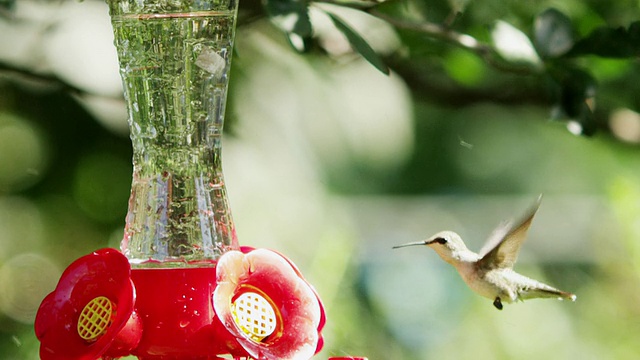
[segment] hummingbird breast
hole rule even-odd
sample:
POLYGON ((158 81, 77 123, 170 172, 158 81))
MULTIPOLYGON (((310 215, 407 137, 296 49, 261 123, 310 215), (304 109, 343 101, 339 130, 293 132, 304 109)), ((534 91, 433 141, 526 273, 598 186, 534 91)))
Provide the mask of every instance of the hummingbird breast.
POLYGON ((497 297, 500 297, 504 302, 511 303, 517 299, 517 293, 514 293, 509 286, 507 279, 509 274, 504 274, 504 272, 513 272, 509 269, 493 269, 488 271, 484 271, 476 267, 474 263, 468 263, 458 268, 459 273, 465 282, 473 291, 482 296, 493 300, 497 297))

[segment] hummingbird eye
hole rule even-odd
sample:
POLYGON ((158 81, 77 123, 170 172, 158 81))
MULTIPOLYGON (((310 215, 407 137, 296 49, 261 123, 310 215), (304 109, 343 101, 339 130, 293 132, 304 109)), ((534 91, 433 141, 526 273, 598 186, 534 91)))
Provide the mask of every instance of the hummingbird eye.
POLYGON ((433 240, 433 241, 439 244, 446 244, 448 242, 447 239, 440 237, 437 238, 433 240))

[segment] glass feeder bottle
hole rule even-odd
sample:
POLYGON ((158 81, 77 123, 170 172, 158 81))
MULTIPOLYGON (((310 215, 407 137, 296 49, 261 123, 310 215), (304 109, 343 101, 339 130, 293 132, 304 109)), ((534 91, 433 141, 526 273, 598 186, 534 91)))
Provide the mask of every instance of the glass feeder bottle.
POLYGON ((221 140, 234 35, 237 4, 236 0, 108 0, 128 110, 130 130, 133 147, 133 179, 124 236, 121 247, 133 268, 206 266, 213 263, 226 249, 238 246, 223 178, 221 159, 221 140))

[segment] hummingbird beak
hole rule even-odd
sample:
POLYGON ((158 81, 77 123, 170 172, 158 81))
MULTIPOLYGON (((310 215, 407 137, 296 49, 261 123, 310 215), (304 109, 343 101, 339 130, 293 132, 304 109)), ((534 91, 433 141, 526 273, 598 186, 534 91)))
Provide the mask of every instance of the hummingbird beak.
POLYGON ((408 243, 404 244, 391 247, 394 249, 411 246, 426 245, 428 245, 428 242, 426 241, 418 241, 420 242, 416 242, 408 243))

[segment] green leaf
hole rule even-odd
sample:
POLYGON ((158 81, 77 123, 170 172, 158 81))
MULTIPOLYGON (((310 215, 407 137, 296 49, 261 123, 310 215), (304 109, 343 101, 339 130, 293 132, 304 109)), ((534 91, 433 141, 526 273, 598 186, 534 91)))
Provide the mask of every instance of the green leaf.
POLYGON ((359 34, 340 18, 332 13, 326 12, 336 27, 347 39, 355 51, 359 53, 367 61, 384 74, 389 75, 390 71, 387 65, 382 60, 380 57, 371 47, 359 34))
POLYGON ((485 64, 479 57, 474 54, 459 48, 453 48, 443 59, 443 67, 447 74, 454 80, 460 84, 468 86, 478 86, 484 79, 486 69, 485 64))
POLYGON ((574 41, 573 29, 571 21, 566 15, 555 9, 551 8, 541 13, 535 20, 534 29, 534 36, 536 49, 542 58, 556 58, 561 56, 568 52, 573 47, 574 41))
POLYGON ((301 51, 306 50, 308 39, 312 37, 313 30, 308 11, 308 2, 304 0, 267 0, 265 3, 265 8, 272 22, 286 33, 291 44, 296 50, 301 51))
POLYGON ((513 62, 523 62, 538 66, 541 61, 533 45, 526 34, 505 21, 498 20, 491 34, 495 47, 497 53, 506 60, 513 62))
POLYGON ((563 66, 554 69, 551 74, 559 85, 558 110, 560 110, 560 116, 572 120, 575 125, 579 125, 579 130, 576 131, 583 135, 589 136, 593 134, 597 128, 593 112, 594 103, 597 89, 597 82, 590 73, 580 68, 569 66, 563 66))
POLYGON ((561 86, 561 91, 560 104, 565 114, 569 117, 576 117, 581 111, 582 104, 589 98, 593 98, 595 95, 597 84, 594 78, 587 71, 577 68, 570 67, 561 69, 561 73, 557 76, 556 74, 557 80, 561 86))
POLYGON ((593 31, 586 37, 578 41, 568 55, 575 56, 591 54, 611 58, 625 58, 629 57, 640 56, 640 21, 636 21, 630 25, 627 30, 621 27, 617 28, 603 27, 598 28, 593 31))

